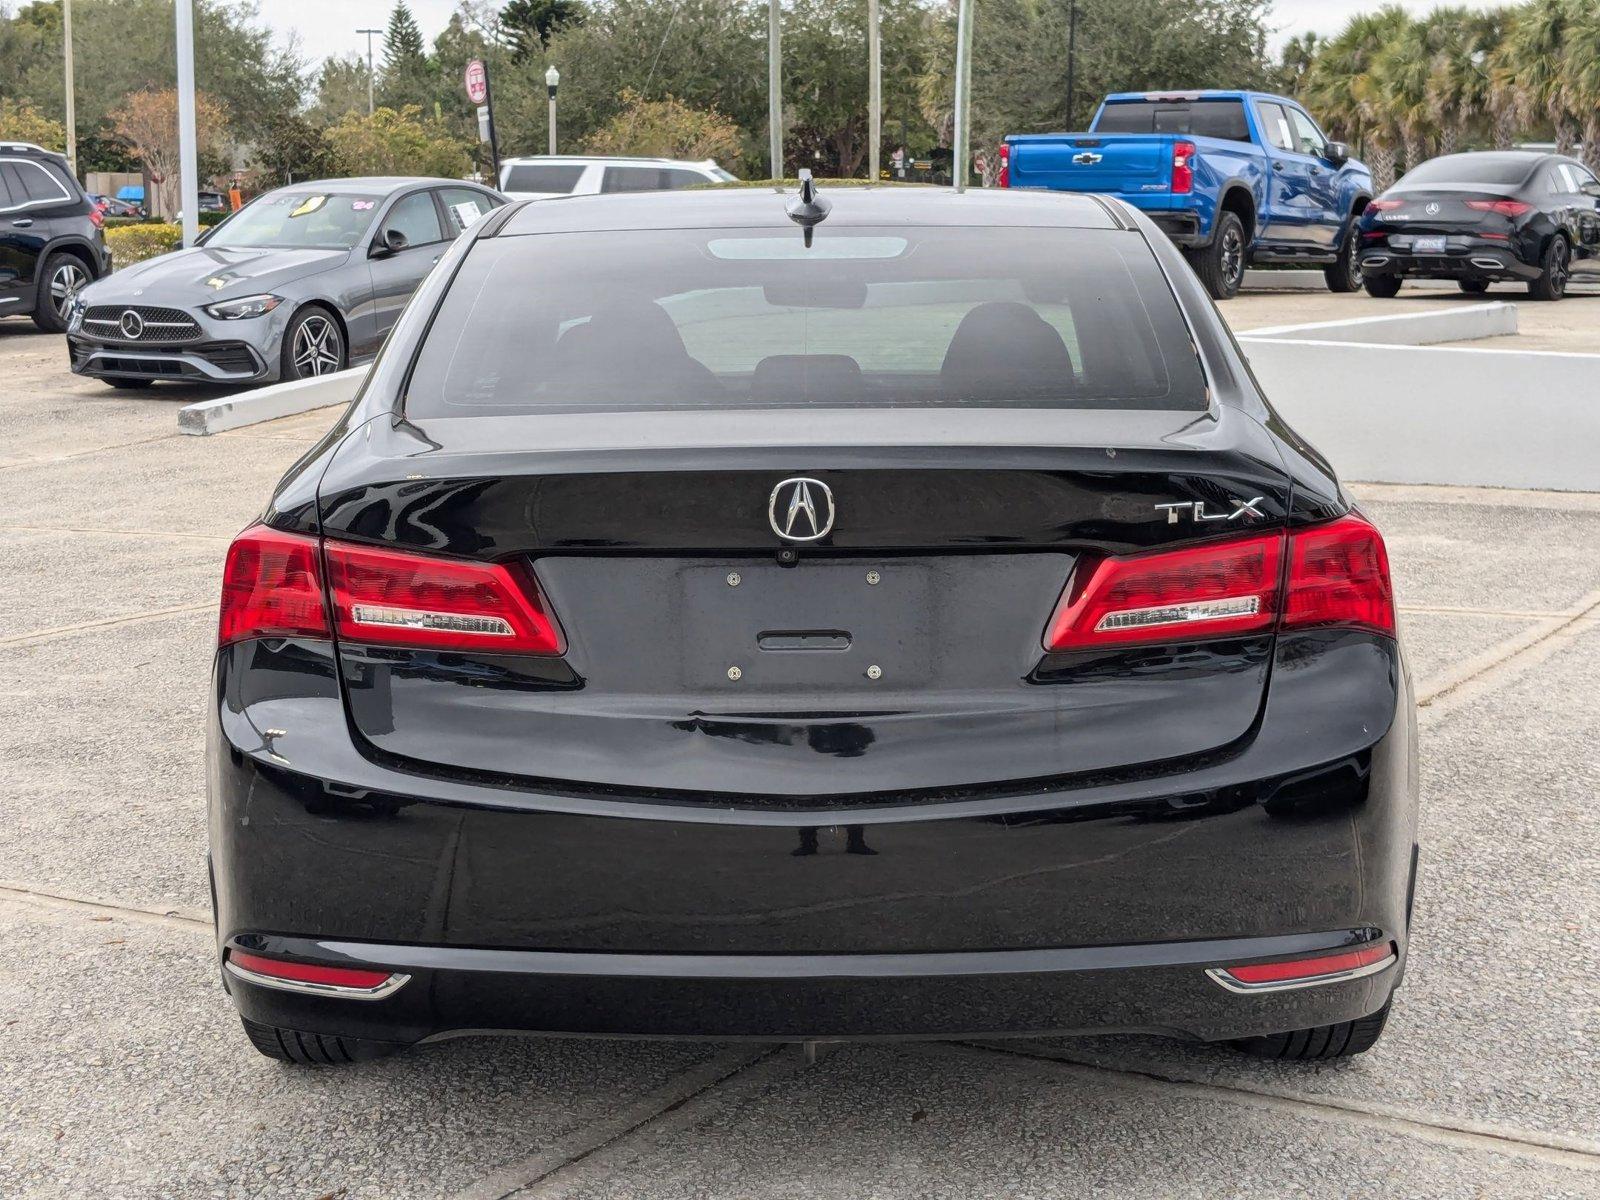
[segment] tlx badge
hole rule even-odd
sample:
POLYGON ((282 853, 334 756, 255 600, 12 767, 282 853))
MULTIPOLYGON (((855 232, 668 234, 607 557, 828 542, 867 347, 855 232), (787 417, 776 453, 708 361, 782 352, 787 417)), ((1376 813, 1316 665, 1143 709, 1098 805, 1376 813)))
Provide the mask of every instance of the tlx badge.
POLYGON ((1263 519, 1264 515, 1257 506, 1264 501, 1264 497, 1258 496, 1248 500, 1232 501, 1236 506, 1232 512, 1209 511, 1204 501, 1163 503, 1153 506, 1158 510, 1166 511, 1168 524, 1177 524, 1183 515, 1187 514, 1196 522, 1214 522, 1233 521, 1247 515, 1263 519))

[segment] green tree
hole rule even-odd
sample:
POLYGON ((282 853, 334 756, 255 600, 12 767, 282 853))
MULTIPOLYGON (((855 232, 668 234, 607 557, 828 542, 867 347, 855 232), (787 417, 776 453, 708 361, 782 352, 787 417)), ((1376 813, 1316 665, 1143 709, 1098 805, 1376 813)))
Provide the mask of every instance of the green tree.
POLYGON ((398 111, 380 106, 370 118, 363 113, 351 113, 323 132, 335 171, 345 175, 418 175, 460 178, 472 167, 466 143, 436 118, 424 116, 418 106, 407 106, 398 111))
POLYGON ((1583 159, 1590 168, 1600 174, 1600 4, 1581 7, 1575 14, 1567 34, 1564 56, 1565 92, 1574 111, 1581 114, 1582 151, 1583 159))
POLYGON ((587 12, 581 0, 509 0, 500 15, 503 34, 511 49, 513 61, 520 63, 547 50, 552 35, 562 27, 581 23, 587 12))
POLYGON ((0 96, 0 141, 10 140, 33 143, 58 152, 64 152, 66 139, 64 124, 43 114, 31 102, 0 96))
POLYGON ((425 42, 420 28, 404 0, 397 0, 389 19, 384 41, 384 68, 390 71, 413 64, 426 58, 425 42))
POLYGON ((731 120, 714 111, 692 109, 670 95, 663 100, 646 100, 630 89, 624 89, 621 97, 624 107, 609 122, 587 138, 587 150, 593 154, 641 155, 695 160, 713 158, 726 168, 737 159, 741 151, 741 132, 731 120))
POLYGON ((1520 8, 1510 38, 1511 57, 1514 64, 1514 78, 1523 124, 1549 121, 1554 129, 1557 153, 1570 154, 1576 139, 1577 123, 1571 105, 1565 70, 1568 64, 1564 52, 1575 6, 1567 0, 1531 0, 1520 8))
POLYGON ((366 59, 353 55, 342 57, 328 57, 321 65, 316 76, 315 97, 310 109, 310 116, 316 123, 324 125, 335 123, 350 113, 366 113, 368 93, 368 73, 366 59))
POLYGON ((332 174, 333 158, 322 130, 303 115, 290 112, 276 117, 267 134, 255 148, 249 165, 260 174, 260 186, 273 187, 332 174))
POLYGON ((1387 46, 1398 37, 1410 20, 1404 12, 1391 7, 1378 12, 1354 17, 1338 35, 1324 42, 1314 62, 1305 74, 1301 97, 1318 117, 1337 137, 1359 148, 1373 173, 1375 185, 1380 191, 1393 183, 1398 138, 1394 119, 1376 72, 1377 61, 1387 46))
POLYGON ((398 0, 391 13, 384 41, 383 61, 378 89, 381 103, 396 109, 412 104, 429 111, 437 98, 438 82, 420 29, 404 0, 398 0))

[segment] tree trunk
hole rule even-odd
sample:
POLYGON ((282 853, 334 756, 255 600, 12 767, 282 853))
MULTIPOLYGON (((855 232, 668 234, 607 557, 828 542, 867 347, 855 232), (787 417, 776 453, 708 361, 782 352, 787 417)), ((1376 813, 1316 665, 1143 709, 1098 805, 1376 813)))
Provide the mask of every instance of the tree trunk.
POLYGON ((1588 113, 1584 122, 1582 155, 1584 163, 1593 171, 1600 175, 1600 108, 1588 113))
POLYGON ((1554 123, 1555 127, 1556 153, 1571 156, 1576 140, 1576 125, 1570 113, 1560 111, 1555 114, 1554 123))
POLYGON ((1459 129, 1452 120, 1448 119, 1441 124, 1438 142, 1438 148, 1441 155, 1453 154, 1457 151, 1459 140, 1459 129))
POLYGON ((1421 164, 1427 157, 1424 138, 1414 134, 1406 134, 1403 138, 1403 144, 1405 160, 1404 167, 1408 171, 1421 164))
POLYGON ((1365 151, 1365 157, 1371 170, 1375 189, 1380 192, 1388 189, 1393 184, 1395 176, 1395 150, 1388 142, 1374 138, 1365 151))

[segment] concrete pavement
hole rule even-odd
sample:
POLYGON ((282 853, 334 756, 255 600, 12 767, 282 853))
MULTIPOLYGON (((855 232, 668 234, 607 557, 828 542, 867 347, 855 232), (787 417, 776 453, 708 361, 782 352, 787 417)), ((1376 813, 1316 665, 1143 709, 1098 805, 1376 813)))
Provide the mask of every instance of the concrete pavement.
POLYGON ((205 888, 201 725, 220 562, 228 538, 258 510, 277 477, 332 419, 326 411, 200 440, 178 437, 173 410, 196 393, 174 389, 122 396, 66 374, 59 342, 0 321, 0 682, 0 1079, 0 1194, 22 1196, 544 1197, 1405 1196, 1600 1196, 1600 767, 1600 496, 1464 489, 1357 487, 1363 505, 1388 536, 1422 708, 1424 848, 1411 967, 1387 1037, 1373 1053, 1339 1066, 1289 1067, 1149 1038, 839 1047, 809 1067, 794 1048, 547 1039, 464 1039, 344 1071, 304 1071, 262 1060, 247 1044, 215 977, 205 888))

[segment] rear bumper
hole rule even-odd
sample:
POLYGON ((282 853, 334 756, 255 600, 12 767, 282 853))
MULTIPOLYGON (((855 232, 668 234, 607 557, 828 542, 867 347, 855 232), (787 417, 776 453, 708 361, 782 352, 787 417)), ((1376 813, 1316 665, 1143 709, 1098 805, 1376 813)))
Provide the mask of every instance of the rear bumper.
POLYGON ((404 986, 372 1002, 291 993, 224 976, 241 1013, 265 1024, 400 1043, 483 1030, 609 1035, 816 1038, 1152 1031, 1210 1040, 1261 1034, 1354 1018, 1379 1009, 1403 970, 1416 815, 1409 688, 1393 641, 1328 631, 1285 640, 1265 713, 1248 744, 1156 775, 1071 782, 929 803, 809 811, 681 804, 421 775, 384 764, 351 739, 327 646, 310 642, 247 642, 219 654, 209 750, 210 831, 220 954, 233 949, 330 965, 366 965, 411 975, 404 986), (1377 940, 1395 942, 1399 961, 1375 975, 1272 994, 1236 994, 1207 976, 1205 969, 1253 959, 1302 956, 1377 940))
POLYGON ((1146 215, 1178 246, 1192 248, 1208 245, 1211 240, 1209 232, 1202 230, 1199 214, 1193 211, 1175 210, 1146 210, 1146 215))
POLYGON ((1541 272, 1541 266, 1522 261, 1513 245, 1505 241, 1451 236, 1444 254, 1414 254, 1410 249, 1385 246, 1365 248, 1360 252, 1359 265, 1364 276, 1398 276, 1407 278, 1512 280, 1525 281, 1537 278, 1541 272))

